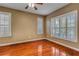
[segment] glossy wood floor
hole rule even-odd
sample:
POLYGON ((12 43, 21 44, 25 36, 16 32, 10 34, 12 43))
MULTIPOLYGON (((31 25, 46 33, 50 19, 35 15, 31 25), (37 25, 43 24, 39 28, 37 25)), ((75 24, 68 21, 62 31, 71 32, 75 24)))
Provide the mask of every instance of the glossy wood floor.
POLYGON ((72 56, 77 55, 75 56, 79 56, 79 52, 73 50, 62 46, 46 40, 40 40, 38 41, 37 41, 25 43, 12 45, 3 47, 0 47, 0 56, 70 56, 71 55, 72 56))

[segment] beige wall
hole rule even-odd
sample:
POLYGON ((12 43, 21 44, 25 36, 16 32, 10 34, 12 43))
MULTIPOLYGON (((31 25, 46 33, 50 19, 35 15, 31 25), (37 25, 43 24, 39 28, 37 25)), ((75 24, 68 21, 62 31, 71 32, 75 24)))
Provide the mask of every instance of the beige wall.
MULTIPOLYGON (((68 5, 60 9, 56 10, 56 11, 48 15, 47 18, 50 20, 51 17, 55 17, 55 16, 58 16, 62 14, 72 11, 72 10, 78 10, 78 16, 79 16, 79 4, 75 4, 74 2, 73 4, 68 4, 68 5)), ((51 37, 52 36, 47 34, 47 32, 46 32, 46 37, 51 37)), ((79 35, 79 31, 78 31, 78 35, 79 35)), ((79 20, 79 17, 78 17, 78 20, 79 20)), ((78 29, 79 30, 79 29, 78 29)), ((79 37, 79 36, 78 36, 79 37)))
POLYGON ((10 12, 12 15, 12 21, 11 19, 12 23, 12 37, 4 38, 0 38, 0 42, 12 42, 22 40, 29 40, 35 38, 40 38, 44 37, 44 34, 40 35, 38 35, 36 34, 37 30, 37 16, 39 16, 34 14, 28 13, 27 13, 20 11, 16 10, 3 7, 0 7, 0 12, 10 12))

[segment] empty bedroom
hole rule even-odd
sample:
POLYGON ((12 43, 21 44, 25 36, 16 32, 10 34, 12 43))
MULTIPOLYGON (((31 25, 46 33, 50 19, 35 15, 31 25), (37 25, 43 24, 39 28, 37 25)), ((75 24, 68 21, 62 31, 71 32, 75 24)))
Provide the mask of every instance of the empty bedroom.
POLYGON ((0 3, 0 56, 79 56, 79 22, 78 24, 79 20, 79 4, 77 3, 0 3))

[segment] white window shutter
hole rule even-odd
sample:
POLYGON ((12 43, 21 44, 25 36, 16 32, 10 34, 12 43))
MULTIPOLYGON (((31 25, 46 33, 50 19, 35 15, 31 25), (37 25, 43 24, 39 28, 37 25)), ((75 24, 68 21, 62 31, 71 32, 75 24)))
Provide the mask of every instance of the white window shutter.
POLYGON ((5 12, 0 12, 0 37, 7 37, 11 36, 11 13, 5 12))
POLYGON ((37 23, 37 34, 43 34, 43 17, 42 16, 38 16, 37 23))

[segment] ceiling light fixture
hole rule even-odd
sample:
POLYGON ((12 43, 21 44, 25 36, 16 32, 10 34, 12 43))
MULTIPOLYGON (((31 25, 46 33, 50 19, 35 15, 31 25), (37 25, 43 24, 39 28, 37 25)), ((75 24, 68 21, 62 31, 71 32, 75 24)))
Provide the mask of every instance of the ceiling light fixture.
POLYGON ((42 5, 44 3, 29 3, 25 8, 25 9, 32 8, 35 10, 38 10, 37 5, 42 5))
POLYGON ((32 8, 35 10, 39 10, 38 9, 34 3, 29 3, 25 8, 25 9, 32 8))
POLYGON ((36 5, 33 3, 29 3, 28 6, 32 8, 36 5))

